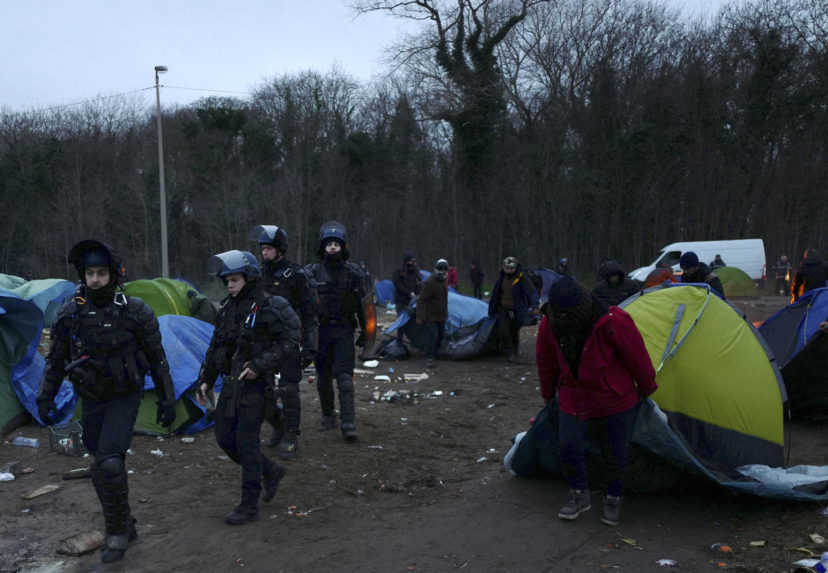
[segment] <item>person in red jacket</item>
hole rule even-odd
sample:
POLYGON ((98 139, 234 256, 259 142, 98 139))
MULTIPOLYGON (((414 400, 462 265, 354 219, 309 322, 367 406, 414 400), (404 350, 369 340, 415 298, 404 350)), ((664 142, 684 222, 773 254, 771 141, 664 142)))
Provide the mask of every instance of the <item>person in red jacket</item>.
POLYGON ((617 306, 605 307, 570 276, 565 276, 551 285, 543 303, 543 316, 538 332, 536 352, 542 398, 550 405, 558 404, 560 458, 570 487, 568 503, 557 513, 560 519, 573 520, 591 508, 584 449, 585 432, 588 422, 595 424, 609 445, 609 454, 605 461, 610 478, 604 503, 601 521, 609 526, 619 523, 623 471, 626 465, 629 436, 636 404, 657 389, 654 370, 641 335, 631 317, 617 306))

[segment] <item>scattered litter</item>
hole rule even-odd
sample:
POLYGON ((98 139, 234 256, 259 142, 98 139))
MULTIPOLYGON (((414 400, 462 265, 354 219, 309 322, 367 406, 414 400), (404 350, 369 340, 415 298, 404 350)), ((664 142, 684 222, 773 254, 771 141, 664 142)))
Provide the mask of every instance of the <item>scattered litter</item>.
POLYGON ((601 569, 620 569, 621 567, 620 565, 614 564, 600 564, 599 567, 601 569))
POLYGON ((363 366, 367 368, 375 368, 379 366, 379 361, 377 360, 370 360, 363 362, 363 366))
POLYGON ((405 382, 410 383, 417 383, 429 379, 428 373, 406 373, 403 375, 405 382))
POLYGON ((228 461, 230 460, 229 456, 225 455, 221 455, 217 456, 217 459, 223 461, 228 461))
POLYGON ((796 548, 792 548, 789 550, 804 553, 810 557, 812 557, 816 555, 814 552, 807 548, 803 547, 794 547, 796 548))
POLYGON ((373 380, 380 381, 391 382, 391 378, 389 376, 385 375, 376 375, 373 380))
POLYGON ((520 381, 523 382, 527 379, 526 378, 525 376, 521 377, 520 376, 520 381))
POLYGON ((453 391, 451 391, 449 395, 453 397, 457 394, 453 391))
POLYGON ((637 542, 635 539, 631 538, 621 538, 621 541, 631 546, 637 546, 637 542))
POLYGON ((87 478, 91 478, 91 472, 89 467, 82 467, 73 469, 63 474, 62 479, 67 480, 87 478))
POLYGON ((155 449, 150 451, 151 454, 159 457, 163 457, 165 455, 163 451, 159 449, 155 449))
POLYGON ((402 424, 406 424, 408 422, 408 418, 406 417, 401 417, 400 420, 402 424))
POLYGON ((374 375, 374 373, 372 370, 368 370, 356 368, 352 371, 357 375, 374 375))
POLYGON ((370 445, 366 447, 369 449, 383 450, 385 448, 381 445, 370 445))
POLYGON ((195 442, 195 438, 190 436, 186 436, 181 438, 180 441, 184 443, 193 443, 195 442))
POLYGON ((711 545, 711 550, 724 553, 732 553, 734 549, 728 545, 720 543, 715 543, 711 545))
POLYGON ((86 532, 74 535, 62 540, 56 553, 73 556, 79 556, 97 549, 104 544, 104 536, 100 531, 96 531, 86 532))
POLYGON ((436 391, 431 392, 430 396, 435 397, 439 397, 443 395, 443 391, 439 390, 434 390, 436 391))
POLYGON ((39 447, 39 440, 36 438, 32 438, 21 436, 16 436, 11 442, 12 445, 19 446, 36 448, 39 447))
POLYGON ((242 558, 238 558, 235 560, 235 564, 240 567, 244 567, 245 565, 245 564, 242 558))
POLYGON ((35 468, 31 467, 25 467, 27 468, 23 468, 20 473, 23 474, 29 474, 34 472, 35 470, 35 468))
POLYGON ((130 475, 134 474, 136 472, 132 469, 131 469, 127 471, 127 474, 130 475))
POLYGON ((61 487, 56 484, 47 484, 36 489, 30 492, 23 495, 22 498, 28 500, 33 499, 52 492, 57 490, 61 487))
POLYGON ((394 371, 395 371, 393 367, 389 367, 388 370, 389 373, 394 373, 394 371))
POLYGON ((495 403, 492 403, 487 406, 487 409, 491 409, 495 407, 495 403))
POLYGON ((496 453, 497 450, 494 448, 489 448, 487 451, 487 453, 496 453))
POLYGON ((819 534, 817 533, 810 533, 809 537, 813 543, 817 544, 821 544, 825 543, 825 538, 819 534))
MULTIPOLYGON (((82 457, 85 458, 91 457, 90 456, 88 452, 86 453, 84 453, 82 457)), ((132 451, 130 450, 128 450, 127 454, 132 454, 132 451)))
POLYGON ((13 481, 15 478, 14 474, 13 474, 9 472, 0 472, 0 482, 13 481))
POLYGON ((482 463, 487 461, 488 459, 487 457, 483 456, 476 460, 476 463, 482 463))
POLYGON ((145 497, 141 497, 140 499, 139 497, 139 503, 145 503, 149 502, 149 498, 145 497))
POLYGON ((160 436, 156 436, 156 441, 162 442, 165 441, 164 437, 160 436))
POLYGON ((661 567, 672 567, 677 566, 677 562, 672 559, 668 559, 664 558, 666 559, 660 559, 655 562, 661 567))
POLYGON ((810 568, 811 570, 819 564, 820 560, 816 559, 801 559, 792 563, 796 566, 810 568))
POLYGON ((329 469, 327 468, 329 467, 325 464, 320 464, 320 469, 325 470, 329 469))
POLYGON ((752 547, 765 547, 766 545, 766 541, 762 540, 757 540, 753 541, 750 541, 749 545, 752 547))
POLYGON ((26 508, 22 510, 21 509, 21 513, 29 513, 31 512, 31 508, 26 508))
MULTIPOLYGON (((132 448, 128 449, 126 453, 129 455, 133 455, 134 453, 132 449, 130 449, 132 448)), ((86 457, 85 455, 84 457, 86 457)))

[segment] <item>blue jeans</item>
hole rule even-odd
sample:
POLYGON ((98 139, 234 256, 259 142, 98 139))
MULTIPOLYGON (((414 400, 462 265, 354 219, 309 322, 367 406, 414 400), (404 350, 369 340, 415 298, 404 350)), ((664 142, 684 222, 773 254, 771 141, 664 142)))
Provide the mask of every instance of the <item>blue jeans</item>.
POLYGON ((627 454, 631 424, 634 419, 635 407, 606 417, 583 420, 559 411, 559 444, 561 460, 570 488, 584 490, 588 488, 585 448, 585 436, 588 425, 596 425, 600 436, 603 461, 607 470, 608 482, 607 494, 620 497, 622 490, 622 476, 628 460, 627 454))

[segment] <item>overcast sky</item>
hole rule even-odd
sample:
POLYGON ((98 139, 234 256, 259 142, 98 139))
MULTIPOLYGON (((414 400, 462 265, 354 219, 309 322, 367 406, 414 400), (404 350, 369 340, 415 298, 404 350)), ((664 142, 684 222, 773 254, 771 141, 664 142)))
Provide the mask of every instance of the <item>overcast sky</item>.
MULTIPOLYGON (((170 71, 162 77, 162 102, 184 104, 209 95, 242 96, 275 75, 311 69, 326 73, 335 66, 359 80, 368 80, 384 71, 383 53, 389 44, 413 25, 381 14, 370 14, 356 18, 348 0, 73 0, 0 0, 0 108, 9 111, 65 105, 95 97, 128 92, 154 86, 154 65, 166 65, 170 71)), ((665 0, 691 16, 714 14, 726 0, 665 0)), ((152 102, 154 90, 142 92, 148 104, 152 102)))

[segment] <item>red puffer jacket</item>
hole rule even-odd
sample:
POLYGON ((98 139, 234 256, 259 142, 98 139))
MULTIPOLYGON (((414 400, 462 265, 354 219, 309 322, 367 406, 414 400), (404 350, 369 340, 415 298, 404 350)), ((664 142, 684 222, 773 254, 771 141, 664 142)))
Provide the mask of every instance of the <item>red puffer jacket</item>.
POLYGON ((572 374, 546 317, 542 319, 538 332, 536 349, 538 370, 542 397, 547 401, 555 396, 557 390, 560 410, 581 419, 604 417, 633 408, 640 398, 652 394, 657 388, 655 381, 655 372, 641 335, 632 319, 624 310, 614 306, 596 322, 585 344, 579 365, 577 380, 572 374))

